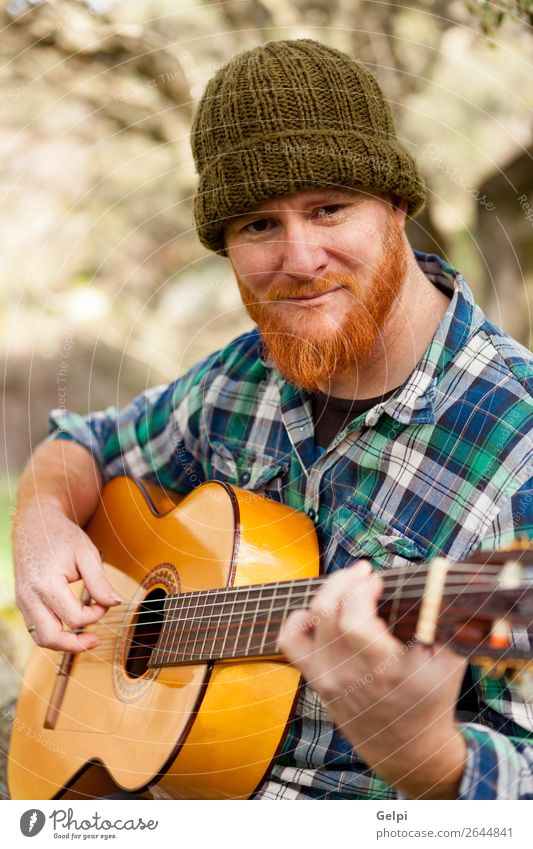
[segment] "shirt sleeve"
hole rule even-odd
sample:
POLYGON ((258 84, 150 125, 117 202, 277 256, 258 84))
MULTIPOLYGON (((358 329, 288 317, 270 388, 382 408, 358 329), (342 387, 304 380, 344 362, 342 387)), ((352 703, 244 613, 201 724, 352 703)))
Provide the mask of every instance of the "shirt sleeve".
POLYGON ((528 743, 475 723, 463 726, 462 731, 467 747, 467 757, 465 770, 460 787, 458 798, 464 800, 533 799, 533 739, 528 743))
MULTIPOLYGON (((467 745, 467 763, 459 791, 459 799, 533 799, 533 704, 523 699, 517 685, 507 677, 497 678, 488 677, 480 667, 474 666, 473 673, 479 704, 479 714, 482 724, 472 723, 462 726, 461 730, 467 745)), ((478 549, 482 551, 507 547, 520 538, 532 539, 533 535, 533 480, 529 479, 516 493, 493 520, 478 549)), ((515 639, 527 640, 531 651, 532 632, 519 628, 514 635, 515 639)))
POLYGON ((200 435, 202 399, 206 377, 209 373, 214 354, 172 383, 152 388, 138 395, 125 407, 119 410, 113 407, 84 416, 64 409, 52 410, 49 417, 50 433, 47 440, 64 439, 74 441, 89 451, 99 466, 104 483, 119 475, 144 478, 185 495, 205 480, 201 459, 200 435))

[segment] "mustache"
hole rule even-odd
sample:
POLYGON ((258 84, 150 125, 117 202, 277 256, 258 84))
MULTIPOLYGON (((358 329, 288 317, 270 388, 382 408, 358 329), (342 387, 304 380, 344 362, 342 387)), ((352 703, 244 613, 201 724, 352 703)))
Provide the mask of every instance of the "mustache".
POLYGON ((356 281, 351 275, 345 274, 340 275, 316 279, 311 285, 308 281, 296 282, 292 284, 276 287, 269 289, 262 299, 263 303, 269 303, 294 298, 310 297, 325 293, 338 288, 345 288, 355 293, 358 289, 356 281))

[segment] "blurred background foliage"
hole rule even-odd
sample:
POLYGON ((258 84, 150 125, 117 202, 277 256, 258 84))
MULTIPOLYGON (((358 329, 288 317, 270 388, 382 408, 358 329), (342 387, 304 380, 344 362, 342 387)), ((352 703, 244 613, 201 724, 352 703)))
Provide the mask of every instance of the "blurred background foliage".
POLYGON ((157 0, 0 0, 0 226, 2 249, 0 297, 1 348, 4 367, 0 508, 0 595, 11 595, 7 529, 17 476, 33 445, 45 435, 48 409, 62 405, 80 412, 125 402, 148 385, 172 379, 203 356, 248 327, 227 262, 205 252, 192 229, 191 203, 196 181, 188 137, 194 107, 212 73, 240 51, 274 39, 312 37, 361 58, 379 78, 395 109, 400 135, 416 157, 430 186, 427 209, 409 228, 414 247, 437 251, 463 271, 488 315, 527 345, 531 344, 529 298, 532 282, 532 195, 531 48, 532 3, 471 0, 401 3, 372 0, 235 0, 228 2, 157 0))

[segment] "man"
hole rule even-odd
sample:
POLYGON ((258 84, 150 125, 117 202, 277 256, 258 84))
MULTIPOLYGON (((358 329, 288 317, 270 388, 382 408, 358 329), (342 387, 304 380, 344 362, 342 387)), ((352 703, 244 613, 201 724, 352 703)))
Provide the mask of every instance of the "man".
POLYGON ((229 257, 248 313, 258 325, 172 383, 143 393, 118 414, 113 409, 84 418, 59 410, 52 414, 53 435, 36 452, 21 481, 15 538, 18 604, 38 644, 78 652, 97 644, 90 630, 76 636, 63 628, 93 624, 117 599, 101 569, 98 553, 80 528, 96 507, 102 483, 121 473, 146 478, 184 494, 206 479, 225 480, 305 511, 316 524, 325 573, 333 573, 308 610, 293 612, 280 633, 280 646, 307 680, 281 753, 256 798, 531 798, 533 794, 533 714, 510 681, 487 679, 474 667, 466 679, 475 721, 458 724, 454 712, 467 664, 447 647, 401 646, 376 615, 381 569, 422 562, 440 553, 460 560, 475 550, 503 547, 531 529, 532 356, 484 317, 463 278, 437 256, 412 253, 404 231, 405 219, 422 207, 424 190, 413 159, 397 139, 391 112, 373 75, 347 56, 312 40, 276 41, 236 57, 209 82, 194 119, 192 145, 200 179, 194 219, 202 244, 229 257), (82 576, 95 603, 81 608, 67 586, 82 576), (55 542, 53 557, 42 543, 42 526, 55 542))

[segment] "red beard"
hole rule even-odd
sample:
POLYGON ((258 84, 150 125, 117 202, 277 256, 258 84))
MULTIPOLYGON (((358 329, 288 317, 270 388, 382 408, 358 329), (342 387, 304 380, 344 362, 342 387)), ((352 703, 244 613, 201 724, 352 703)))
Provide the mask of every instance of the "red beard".
POLYGON ((387 229, 384 235, 382 257, 369 286, 363 290, 353 275, 347 273, 336 276, 327 276, 314 281, 310 290, 297 283, 268 291, 264 301, 258 302, 253 292, 237 277, 241 296, 248 313, 260 330, 263 342, 276 367, 287 380, 299 387, 314 391, 335 374, 341 374, 354 365, 362 365, 371 357, 391 309, 401 290, 407 267, 406 253, 401 231, 392 213, 389 213, 387 229), (341 319, 335 320, 330 316, 321 316, 315 308, 287 305, 282 315, 281 308, 272 309, 271 303, 289 298, 325 292, 339 286, 352 294, 353 306, 341 319), (308 335, 305 331, 306 318, 313 318, 313 330, 308 335))

